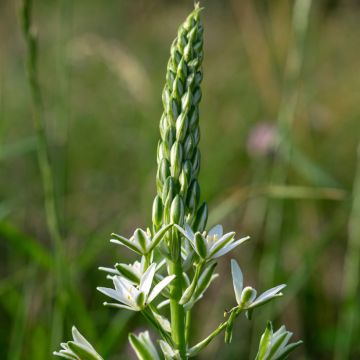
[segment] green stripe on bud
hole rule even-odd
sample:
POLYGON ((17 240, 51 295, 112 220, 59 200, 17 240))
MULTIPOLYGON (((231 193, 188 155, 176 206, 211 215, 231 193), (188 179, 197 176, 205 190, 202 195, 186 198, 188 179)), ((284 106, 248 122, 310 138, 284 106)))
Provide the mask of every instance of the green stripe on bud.
POLYGON ((176 196, 172 202, 170 212, 170 221, 175 224, 182 226, 184 222, 184 203, 181 196, 177 195, 176 196))
POLYGON ((208 217, 208 207, 206 203, 204 202, 200 207, 197 212, 194 220, 192 228, 193 228, 193 231, 203 232, 205 229, 208 217))
POLYGON ((207 250, 206 241, 202 235, 198 232, 196 233, 195 234, 195 246, 198 254, 202 259, 206 259, 207 255, 207 250))
POLYGON ((114 267, 120 274, 129 280, 135 283, 139 284, 140 280, 139 276, 135 273, 131 266, 124 264, 117 263, 114 267))
POLYGON ((257 292, 256 291, 254 288, 248 286, 243 289, 240 300, 240 305, 242 306, 246 306, 252 303, 256 297, 257 292))
POLYGON ((171 149, 170 159, 170 163, 171 167, 170 168, 171 172, 171 176, 177 179, 180 175, 181 170, 182 166, 183 153, 182 146, 177 140, 173 145, 171 149))
POLYGON ((190 185, 187 195, 186 200, 186 205, 189 210, 192 214, 196 212, 199 203, 200 197, 200 188, 197 180, 193 180, 190 185))
POLYGON ((212 279, 212 276, 217 265, 217 263, 212 263, 211 265, 206 268, 203 272, 200 277, 196 288, 193 295, 193 298, 196 299, 201 295, 202 295, 209 285, 212 279))
POLYGON ((152 213, 152 221, 155 228, 155 230, 157 230, 161 227, 162 223, 163 215, 163 204, 161 198, 158 196, 156 196, 153 202, 152 213))

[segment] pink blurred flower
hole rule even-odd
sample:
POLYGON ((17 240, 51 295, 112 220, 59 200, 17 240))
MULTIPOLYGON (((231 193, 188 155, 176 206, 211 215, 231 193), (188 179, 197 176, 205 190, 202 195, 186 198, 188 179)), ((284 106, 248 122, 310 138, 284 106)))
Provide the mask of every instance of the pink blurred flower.
POLYGON ((247 150, 250 156, 264 156, 272 154, 274 152, 278 138, 277 130, 275 126, 271 123, 267 122, 260 122, 255 125, 251 130, 247 140, 247 150))

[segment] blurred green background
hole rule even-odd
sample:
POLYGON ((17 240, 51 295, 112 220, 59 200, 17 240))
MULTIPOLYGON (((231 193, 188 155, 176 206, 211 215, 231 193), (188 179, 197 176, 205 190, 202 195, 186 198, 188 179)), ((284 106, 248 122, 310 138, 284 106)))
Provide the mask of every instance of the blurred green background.
MULTIPOLYGON (((233 254, 241 265, 247 283, 263 289, 281 282, 289 284, 284 297, 274 306, 259 310, 251 322, 241 319, 236 326, 233 343, 226 347, 220 336, 200 359, 254 359, 258 338, 269 318, 278 326, 283 323, 305 344, 291 357, 295 359, 359 359, 360 312, 359 275, 360 239, 360 173, 356 179, 357 159, 356 151, 360 136, 360 6, 357 0, 298 1, 272 0, 204 0, 205 47, 203 97, 201 106, 202 162, 200 181, 203 199, 209 201, 210 225, 221 221, 227 229, 252 237, 252 241, 233 254)), ((117 261, 131 261, 131 254, 109 245, 109 234, 114 231, 128 236, 136 226, 147 227, 151 221, 151 205, 155 192, 156 148, 161 107, 161 94, 170 45, 178 26, 192 7, 192 1, 34 0, 34 21, 39 39, 39 72, 44 104, 44 117, 54 179, 64 254, 64 277, 55 272, 55 252, 47 228, 42 184, 36 154, 36 136, 32 120, 31 99, 24 69, 25 45, 18 25, 18 1, 0 0, 0 11, 0 355, 1 359, 50 359, 52 351, 58 349, 58 339, 69 339, 71 327, 74 323, 106 359, 135 358, 127 344, 127 332, 143 330, 144 322, 136 314, 104 308, 95 287, 105 283, 104 275, 97 270, 97 266, 110 266, 117 261), (54 310, 59 297, 62 303, 60 312, 54 310)), ((234 304, 228 258, 218 266, 221 277, 196 309, 193 333, 195 338, 208 334, 222 319, 223 311, 234 304)))

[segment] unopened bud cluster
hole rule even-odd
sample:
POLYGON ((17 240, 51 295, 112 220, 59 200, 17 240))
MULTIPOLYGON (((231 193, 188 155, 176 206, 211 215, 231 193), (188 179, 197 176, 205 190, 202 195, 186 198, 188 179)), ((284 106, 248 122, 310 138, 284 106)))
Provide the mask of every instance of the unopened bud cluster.
POLYGON ((158 144, 157 155, 157 162, 158 166, 156 182, 157 186, 157 195, 153 204, 153 221, 154 229, 158 230, 162 224, 174 223, 183 226, 185 222, 190 223, 201 231, 205 228, 207 217, 207 207, 205 203, 199 207, 200 195, 200 189, 197 179, 200 168, 200 152, 198 146, 200 138, 199 119, 199 103, 201 99, 201 92, 200 85, 202 80, 203 38, 203 29, 199 14, 200 10, 198 6, 180 27, 177 36, 171 46, 170 57, 167 67, 166 80, 162 95, 163 106, 164 110, 160 122, 160 132, 161 138, 158 144))

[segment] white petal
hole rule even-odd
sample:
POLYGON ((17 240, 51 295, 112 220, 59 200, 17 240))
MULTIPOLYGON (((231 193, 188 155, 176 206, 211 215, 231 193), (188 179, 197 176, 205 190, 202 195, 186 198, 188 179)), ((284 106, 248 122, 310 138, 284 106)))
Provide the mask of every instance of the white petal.
POLYGON ((161 309, 161 308, 166 306, 170 304, 170 299, 167 299, 161 302, 157 305, 157 309, 161 309))
POLYGON ((230 232, 220 237, 210 248, 210 256, 211 256, 219 251, 226 245, 232 242, 235 234, 234 232, 230 232))
POLYGON ((122 301, 122 298, 120 297, 118 292, 111 288, 101 287, 97 287, 97 290, 106 295, 118 301, 122 301))
POLYGON ((187 223, 185 223, 184 228, 188 238, 193 239, 194 239, 194 233, 191 228, 187 223))
POLYGON ((95 350, 92 346, 85 338, 76 328, 74 325, 72 328, 72 333, 74 341, 78 343, 83 345, 88 348, 95 351, 95 350))
POLYGON ((134 307, 117 303, 112 303, 104 302, 103 305, 105 306, 117 308, 124 309, 132 311, 138 311, 141 309, 137 307, 134 307))
POLYGON ((139 291, 131 282, 124 278, 119 276, 115 276, 113 279, 114 285, 119 296, 121 300, 120 301, 130 306, 136 306, 136 302, 135 300, 139 295, 139 291))
POLYGON ((160 292, 175 278, 175 275, 171 275, 166 277, 155 286, 151 292, 147 302, 150 303, 151 303, 160 292))
POLYGON ((119 275, 119 273, 116 269, 112 268, 104 267, 100 267, 98 268, 101 272, 102 271, 112 274, 117 275, 119 275))
POLYGON ((212 236, 217 235, 219 239, 221 236, 222 238, 223 233, 223 229, 222 225, 218 224, 219 225, 215 225, 212 229, 209 230, 208 235, 208 236, 212 236))
POLYGON ((238 240, 221 249, 220 251, 215 253, 213 257, 213 258, 217 258, 224 255, 232 250, 236 247, 251 238, 249 237, 245 237, 243 238, 238 240))
POLYGON ((286 284, 281 284, 266 291, 259 296, 256 301, 260 301, 264 299, 272 296, 276 294, 287 286, 286 284))
POLYGON ((151 264, 142 277, 140 283, 139 290, 144 293, 146 299, 150 291, 155 273, 156 269, 156 263, 152 263, 154 264, 151 264))
MULTIPOLYGON (((191 229, 188 231, 191 231, 191 233, 185 230, 181 227, 178 225, 176 224, 174 225, 179 232, 187 239, 192 243, 194 242, 194 235, 191 229)), ((187 224, 186 226, 188 226, 187 224)))
POLYGON ((233 259, 231 261, 231 268, 233 284, 235 295, 236 300, 239 305, 241 301, 241 295, 243 288, 243 275, 241 270, 237 262, 233 259))

